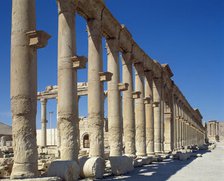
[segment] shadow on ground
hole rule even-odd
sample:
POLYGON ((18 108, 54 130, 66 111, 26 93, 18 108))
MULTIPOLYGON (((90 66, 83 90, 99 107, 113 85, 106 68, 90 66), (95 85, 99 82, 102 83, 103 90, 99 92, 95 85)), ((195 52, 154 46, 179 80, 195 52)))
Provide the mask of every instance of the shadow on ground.
MULTIPOLYGON (((136 181, 143 180, 163 181, 168 180, 169 178, 184 167, 186 166, 196 159, 198 158, 196 157, 191 157, 190 159, 183 161, 175 160, 171 159, 167 159, 162 162, 156 162, 149 165, 146 165, 142 167, 137 168, 136 167, 134 171, 126 175, 120 176, 115 177, 115 176, 106 177, 102 180, 108 180, 106 181, 115 180, 129 180, 136 181)), ((201 154, 203 155, 211 151, 205 150, 201 150, 196 152, 201 154)))

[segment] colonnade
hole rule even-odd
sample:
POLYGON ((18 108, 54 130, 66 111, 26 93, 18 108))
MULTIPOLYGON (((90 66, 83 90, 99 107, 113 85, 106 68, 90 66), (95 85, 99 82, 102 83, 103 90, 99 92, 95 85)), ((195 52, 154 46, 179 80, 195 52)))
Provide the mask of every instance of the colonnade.
MULTIPOLYGON (((128 30, 116 20, 101 0, 80 0, 76 1, 66 0, 58 0, 58 91, 57 95, 58 103, 58 117, 57 122, 60 135, 60 151, 61 159, 78 161, 78 103, 77 80, 77 70, 82 67, 82 60, 76 53, 75 14, 78 13, 86 19, 88 35, 88 116, 90 140, 90 149, 89 156, 104 158, 104 91, 103 82, 108 82, 108 115, 110 156, 120 156, 124 155, 141 157, 161 154, 179 149, 185 146, 203 144, 205 131, 201 121, 202 117, 198 109, 193 109, 172 80, 172 72, 167 64, 160 64, 151 58, 136 44, 128 30), (108 72, 103 72, 103 60, 102 37, 106 38, 107 49, 108 72), (119 61, 122 62, 122 82, 120 82, 119 61), (127 85, 125 89, 121 87, 127 85)), ((37 89, 36 74, 37 70, 36 61, 36 49, 45 46, 49 35, 41 31, 35 31, 35 0, 13 0, 11 60, 11 102, 13 118, 14 162, 12 178, 32 177, 37 175, 37 147, 35 139, 36 132, 35 121, 37 100, 36 95, 37 89)), ((41 100, 41 107, 43 145, 46 145, 46 100, 41 100)))

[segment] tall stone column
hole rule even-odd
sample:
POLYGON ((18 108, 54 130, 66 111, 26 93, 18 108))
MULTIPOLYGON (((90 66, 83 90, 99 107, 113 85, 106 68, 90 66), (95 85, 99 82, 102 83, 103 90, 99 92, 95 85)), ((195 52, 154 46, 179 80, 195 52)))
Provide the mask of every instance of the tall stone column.
POLYGON ((164 98, 165 100, 164 89, 164 83, 162 80, 161 85, 162 83, 161 88, 161 101, 160 105, 161 113, 161 151, 164 152, 164 128, 165 124, 164 126, 165 122, 164 107, 165 102, 164 98))
POLYGON ((42 99, 40 100, 41 104, 41 145, 42 147, 46 147, 47 145, 47 133, 46 135, 47 131, 47 108, 46 109, 47 103, 47 99, 42 99))
POLYGON ((120 81, 119 64, 119 58, 118 43, 117 39, 107 39, 107 46, 108 54, 107 52, 108 60, 108 68, 107 70, 113 74, 111 81, 108 82, 108 117, 109 135, 110 155, 111 156, 121 156, 122 154, 122 125, 121 114, 120 97, 120 92, 118 88, 118 85, 120 81))
POLYGON ((136 126, 135 124, 136 132, 136 137, 135 141, 136 147, 136 155, 139 156, 146 156, 146 137, 145 130, 146 132, 145 125, 145 116, 144 97, 144 79, 143 75, 144 73, 142 67, 143 67, 142 64, 138 64, 140 63, 134 65, 136 70, 135 73, 135 91, 139 92, 141 93, 139 98, 137 99, 135 99, 135 116, 136 126))
POLYGON ((11 42, 11 100, 12 122, 12 135, 13 139, 14 161, 11 177, 12 179, 19 178, 28 178, 37 176, 38 172, 37 167, 37 155, 36 132, 36 110, 37 100, 36 96, 37 92, 37 48, 41 48, 45 46, 49 35, 48 35, 42 31, 36 31, 35 0, 12 0, 12 19, 11 42))
POLYGON ((165 139, 164 142, 164 149, 165 153, 169 153, 171 150, 172 152, 171 147, 171 143, 172 145, 171 140, 172 142, 171 137, 171 122, 172 116, 171 112, 166 112, 164 115, 164 120, 165 122, 164 127, 165 125, 164 130, 165 139))
POLYGON ((135 128, 134 109, 134 102, 132 94, 133 92, 133 77, 132 79, 133 71, 131 58, 131 54, 129 53, 123 53, 122 56, 122 72, 123 82, 128 83, 129 85, 127 90, 123 92, 123 125, 125 150, 125 154, 129 156, 131 156, 135 155, 135 128))
POLYGON ((161 144, 161 80, 158 78, 154 78, 153 85, 153 91, 154 109, 154 145, 155 153, 157 154, 162 153, 161 144))
POLYGON ((154 125, 153 108, 153 89, 152 91, 153 81, 152 83, 153 76, 151 71, 149 72, 145 72, 145 98, 148 99, 149 99, 145 104, 145 111, 146 129, 146 151, 147 155, 154 155, 154 125))
POLYGON ((102 84, 100 81, 100 74, 98 73, 102 72, 102 42, 101 27, 101 23, 99 20, 95 19, 91 19, 87 21, 88 35, 88 119, 90 131, 90 156, 95 157, 104 157, 104 134, 103 130, 104 126, 103 111, 103 93, 102 84))
POLYGON ((177 147, 177 136, 176 121, 176 101, 174 93, 172 96, 173 110, 173 133, 174 137, 173 135, 173 141, 174 149, 178 148, 177 147))
POLYGON ((60 136, 61 140, 60 141, 61 160, 76 160, 77 162, 78 157, 77 130, 77 114, 76 112, 77 102, 75 98, 77 95, 77 90, 75 87, 76 84, 74 74, 72 58, 76 53, 75 40, 75 16, 74 7, 71 1, 58 0, 58 61, 58 124, 60 136))

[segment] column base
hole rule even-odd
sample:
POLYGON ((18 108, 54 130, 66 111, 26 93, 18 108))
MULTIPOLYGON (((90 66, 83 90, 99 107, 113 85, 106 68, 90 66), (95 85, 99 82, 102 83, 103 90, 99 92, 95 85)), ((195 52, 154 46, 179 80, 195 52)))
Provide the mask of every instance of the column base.
POLYGON ((13 165, 12 172, 10 178, 11 179, 18 179, 29 178, 33 178, 37 176, 38 176, 37 164, 31 163, 32 164, 28 164, 24 163, 25 164, 14 163, 13 165))

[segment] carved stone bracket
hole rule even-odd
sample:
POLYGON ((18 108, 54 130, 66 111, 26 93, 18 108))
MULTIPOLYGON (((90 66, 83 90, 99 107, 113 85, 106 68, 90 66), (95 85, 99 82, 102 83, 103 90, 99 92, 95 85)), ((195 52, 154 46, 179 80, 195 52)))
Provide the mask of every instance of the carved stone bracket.
POLYGON ((141 92, 140 91, 136 91, 132 93, 133 99, 137 99, 140 98, 141 92))
POLYGON ((52 37, 49 34, 43 31, 39 31, 33 30, 34 31, 30 31, 25 34, 29 37, 29 46, 31 47, 38 48, 42 48, 46 46, 48 42, 48 38, 49 39, 52 37))
POLYGON ((124 91, 128 90, 128 88, 129 84, 127 83, 119 83, 118 86, 119 91, 124 91))
POLYGON ((71 59, 73 63, 73 68, 78 69, 82 69, 86 68, 86 64, 88 60, 87 59, 85 56, 73 56, 71 59))
POLYGON ((102 82, 106 82, 111 80, 112 78, 113 73, 109 72, 99 72, 100 78, 101 83, 102 82))
POLYGON ((144 100, 144 104, 150 104, 152 99, 151 99, 150 95, 149 97, 145 97, 144 100))
POLYGON ((159 107, 160 102, 153 102, 153 107, 159 107))

